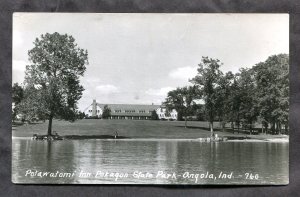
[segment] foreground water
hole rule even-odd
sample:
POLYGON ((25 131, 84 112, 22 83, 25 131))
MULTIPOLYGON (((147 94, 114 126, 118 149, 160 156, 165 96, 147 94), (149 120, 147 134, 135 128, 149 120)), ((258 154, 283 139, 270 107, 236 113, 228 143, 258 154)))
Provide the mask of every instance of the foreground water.
POLYGON ((70 184, 74 183, 85 184, 129 184, 288 184, 288 151, 289 147, 288 143, 252 142, 227 142, 213 143, 199 142, 184 140, 79 140, 49 141, 37 141, 29 139, 13 139, 12 148, 13 152, 12 157, 12 181, 16 183, 66 183, 70 184))

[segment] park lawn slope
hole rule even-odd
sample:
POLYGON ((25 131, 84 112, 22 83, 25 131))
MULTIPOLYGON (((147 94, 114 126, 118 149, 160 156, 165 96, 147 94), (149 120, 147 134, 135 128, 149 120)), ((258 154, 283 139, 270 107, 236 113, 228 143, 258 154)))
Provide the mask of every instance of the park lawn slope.
MULTIPOLYGON (((84 120, 79 120, 72 123, 70 122, 57 120, 53 121, 53 135, 56 131, 60 136, 73 135, 87 136, 96 135, 114 135, 117 130, 118 135, 130 138, 152 138, 175 139, 193 139, 203 137, 209 137, 210 133, 208 130, 208 123, 195 121, 188 122, 188 128, 184 127, 184 121, 163 121, 141 120, 112 120, 90 119, 82 119, 84 120)), ((47 132, 48 121, 44 122, 46 123, 41 122, 29 124, 25 125, 13 126, 13 131, 12 135, 15 137, 31 137, 35 134, 41 135, 45 135, 47 132)), ((222 135, 231 133, 225 132, 216 132, 222 135)))
MULTIPOLYGON (((140 138, 163 139, 193 139, 210 137, 210 133, 207 122, 195 121, 188 121, 188 127, 184 128, 184 121, 164 121, 142 120, 114 120, 92 119, 85 119, 81 120, 78 120, 72 123, 67 121, 55 120, 53 122, 53 134, 56 133, 61 136, 67 136, 72 139, 112 138, 114 136, 118 133, 119 138, 129 138, 136 139, 140 138)), ((48 121, 42 122, 19 125, 14 125, 12 129, 12 137, 31 137, 35 134, 40 135, 46 135, 47 131, 48 121)), ((262 140, 283 138, 283 136, 269 135, 248 135, 241 133, 240 134, 229 132, 221 132, 218 127, 219 123, 215 123, 215 132, 220 137, 226 137, 239 139, 253 139, 262 140)))

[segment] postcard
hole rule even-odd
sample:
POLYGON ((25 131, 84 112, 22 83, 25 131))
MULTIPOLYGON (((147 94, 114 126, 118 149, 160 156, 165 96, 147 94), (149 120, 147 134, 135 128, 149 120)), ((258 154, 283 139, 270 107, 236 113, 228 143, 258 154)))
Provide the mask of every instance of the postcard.
POLYGON ((289 14, 223 14, 103 13, 13 13, 12 146, 12 182, 19 184, 131 184, 190 185, 287 185, 289 181, 289 14))

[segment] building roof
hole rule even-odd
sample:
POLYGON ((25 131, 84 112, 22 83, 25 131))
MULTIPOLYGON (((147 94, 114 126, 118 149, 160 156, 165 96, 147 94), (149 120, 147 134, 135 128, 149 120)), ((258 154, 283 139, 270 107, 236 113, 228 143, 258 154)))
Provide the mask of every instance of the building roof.
POLYGON ((103 104, 97 103, 97 106, 101 107, 99 108, 104 108, 105 105, 106 105, 112 110, 141 110, 152 111, 157 109, 161 107, 161 105, 147 105, 135 104, 103 104))
POLYGON ((130 116, 128 117, 133 116, 131 117, 135 116, 146 117, 150 117, 151 115, 151 113, 116 113, 112 111, 111 114, 111 116, 130 116))

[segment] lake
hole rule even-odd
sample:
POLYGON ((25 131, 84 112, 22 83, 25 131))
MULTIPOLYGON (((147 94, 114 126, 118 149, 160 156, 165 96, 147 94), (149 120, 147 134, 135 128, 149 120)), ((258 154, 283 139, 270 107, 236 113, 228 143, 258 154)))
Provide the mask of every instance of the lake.
POLYGON ((31 183, 96 184, 288 184, 289 164, 289 143, 267 142, 217 142, 211 143, 186 140, 160 140, 156 139, 120 140, 74 140, 52 141, 37 141, 26 138, 13 138, 12 149, 12 181, 15 183, 31 183))

